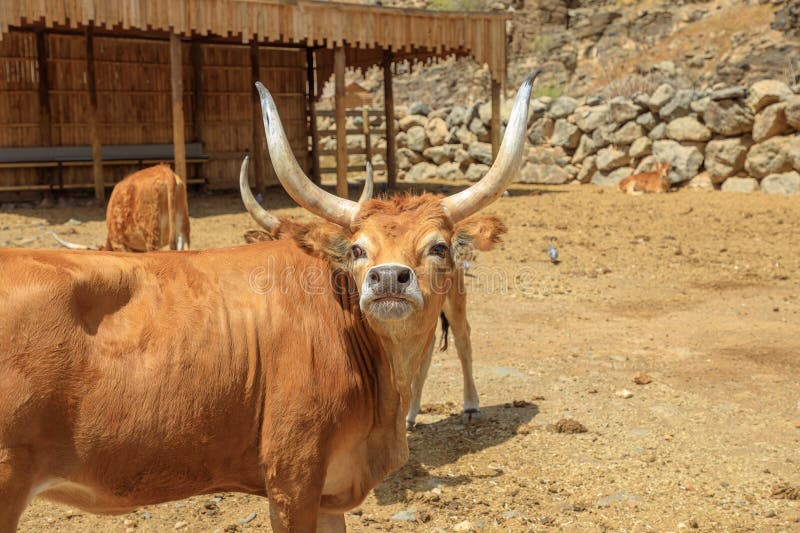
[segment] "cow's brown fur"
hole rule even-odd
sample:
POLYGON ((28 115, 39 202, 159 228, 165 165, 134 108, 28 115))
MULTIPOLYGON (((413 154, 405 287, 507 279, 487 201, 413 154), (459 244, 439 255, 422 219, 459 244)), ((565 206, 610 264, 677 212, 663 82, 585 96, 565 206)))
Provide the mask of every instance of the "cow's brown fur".
POLYGON ((456 271, 452 258, 433 257, 425 246, 435 238, 452 244, 455 232, 474 230, 452 224, 434 196, 396 201, 371 200, 351 231, 323 223, 293 238, 238 247, 176 254, 119 255, 115 253, 0 249, 0 532, 13 531, 30 498, 36 494, 92 512, 121 513, 136 507, 226 489, 269 496, 274 530, 313 531, 317 522, 338 529, 344 526, 343 512, 359 504, 377 482, 404 463, 408 454, 404 423, 413 376, 431 342, 445 295, 435 289, 452 283, 456 271), (357 292, 371 266, 399 261, 415 270, 425 304, 397 324, 379 320, 359 308, 357 292), (355 262, 349 249, 358 240, 368 255, 355 262))
POLYGON ((182 239, 186 250, 190 244, 190 226, 186 186, 185 182, 164 163, 135 172, 115 184, 106 209, 107 241, 98 249, 113 251, 142 252, 159 250, 167 246, 174 250, 178 248, 178 239, 182 239))
POLYGON ((630 176, 619 182, 618 189, 629 194, 658 193, 668 192, 672 186, 668 176, 670 168, 670 163, 663 162, 654 164, 654 171, 636 174, 630 176))

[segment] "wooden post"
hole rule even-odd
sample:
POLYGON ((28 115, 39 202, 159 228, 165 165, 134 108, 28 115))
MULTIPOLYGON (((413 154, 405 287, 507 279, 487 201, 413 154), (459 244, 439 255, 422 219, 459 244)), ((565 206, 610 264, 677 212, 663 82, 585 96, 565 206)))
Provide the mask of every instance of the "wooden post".
POLYGON ((362 127, 365 138, 365 145, 366 161, 372 163, 371 142, 371 138, 369 118, 369 107, 362 107, 362 117, 363 125, 362 127))
POLYGON ((265 177, 266 159, 266 152, 265 148, 266 138, 266 134, 264 127, 259 95, 254 82, 259 81, 260 75, 260 48, 257 41, 253 40, 250 44, 252 107, 252 158, 255 181, 255 190, 263 194, 265 191, 266 181, 265 177))
POLYGON ((499 151, 500 144, 501 112, 500 110, 501 86, 500 82, 492 78, 491 83, 491 127, 490 132, 492 148, 492 156, 495 160, 499 151))
POLYGON ((51 118, 51 110, 49 96, 49 76, 47 62, 46 39, 46 35, 42 29, 35 30, 37 50, 37 65, 39 77, 39 84, 38 88, 39 96, 39 120, 40 140, 41 146, 48 146, 52 144, 51 118))
POLYGON ((172 98, 172 114, 174 157, 175 172, 184 180, 188 179, 186 162, 185 141, 185 126, 183 102, 183 68, 181 38, 177 33, 170 33, 170 67, 172 98))
POLYGON ((334 51, 335 96, 336 153, 336 163, 337 173, 336 194, 341 197, 348 198, 347 168, 348 162, 346 139, 346 124, 345 101, 345 50, 343 46, 337 46, 334 51))
POLYGON ((98 103, 96 89, 96 82, 94 64, 93 35, 93 25, 91 24, 85 29, 86 43, 87 83, 89 102, 88 118, 89 132, 92 144, 93 177, 95 196, 95 200, 100 206, 105 202, 105 189, 102 164, 102 157, 97 114, 98 103))
POLYGON ((201 43, 196 40, 192 39, 190 47, 190 61, 191 59, 193 85, 192 89, 194 97, 194 102, 191 110, 192 114, 192 142, 202 142, 202 138, 203 126, 202 122, 205 105, 204 98, 204 92, 202 80, 202 54, 201 43))
POLYGON ((395 125, 391 65, 393 57, 393 53, 389 50, 385 50, 383 60, 384 94, 384 104, 386 128, 386 154, 387 184, 389 189, 395 189, 397 180, 396 165, 395 125))
POLYGON ((318 131, 315 99, 316 95, 316 85, 314 63, 314 50, 310 47, 306 48, 307 58, 308 110, 309 123, 310 127, 311 145, 310 153, 311 161, 311 178, 318 186, 321 182, 321 178, 319 156, 319 136, 318 131))

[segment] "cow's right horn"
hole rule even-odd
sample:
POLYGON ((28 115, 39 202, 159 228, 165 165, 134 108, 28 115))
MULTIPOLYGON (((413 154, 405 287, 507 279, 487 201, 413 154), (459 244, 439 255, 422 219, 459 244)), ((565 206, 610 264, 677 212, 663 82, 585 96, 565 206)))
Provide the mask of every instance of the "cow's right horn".
POLYGON ((262 115, 270 157, 278 178, 286 191, 297 203, 309 211, 327 220, 344 227, 350 227, 357 215, 359 208, 359 204, 348 199, 343 199, 329 193, 315 185, 302 170, 294 155, 283 128, 273 99, 270 93, 260 82, 256 82, 256 87, 259 92, 262 109, 262 115))
POLYGON ((86 245, 72 243, 64 240, 59 237, 55 232, 51 232, 52 236, 57 243, 63 247, 72 250, 92 250, 96 251, 100 248, 86 245))
POLYGON ((366 167, 366 176, 363 189, 360 197, 358 203, 359 205, 363 205, 367 201, 371 199, 373 195, 374 184, 373 175, 373 169, 371 163, 367 160, 366 167))

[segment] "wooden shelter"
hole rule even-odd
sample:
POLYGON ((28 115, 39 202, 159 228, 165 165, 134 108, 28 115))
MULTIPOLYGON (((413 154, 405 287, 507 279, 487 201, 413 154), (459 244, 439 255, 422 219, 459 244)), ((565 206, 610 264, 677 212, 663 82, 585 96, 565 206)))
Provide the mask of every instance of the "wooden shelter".
POLYGON ((255 185, 260 190, 275 180, 273 169, 268 165, 259 103, 252 83, 259 79, 272 91, 296 156, 310 175, 320 178, 316 134, 315 103, 326 80, 335 75, 337 142, 337 194, 347 195, 344 68, 381 65, 384 69, 387 134, 387 167, 390 187, 395 181, 392 64, 398 61, 434 59, 450 55, 470 55, 492 71, 492 138, 496 152, 499 136, 500 91, 506 75, 506 14, 434 12, 314 1, 246 0, 0 0, 0 192, 79 188, 94 188, 97 201, 103 201, 107 187, 135 168, 160 160, 173 161, 178 174, 216 188, 235 188, 242 154, 253 152, 255 185))

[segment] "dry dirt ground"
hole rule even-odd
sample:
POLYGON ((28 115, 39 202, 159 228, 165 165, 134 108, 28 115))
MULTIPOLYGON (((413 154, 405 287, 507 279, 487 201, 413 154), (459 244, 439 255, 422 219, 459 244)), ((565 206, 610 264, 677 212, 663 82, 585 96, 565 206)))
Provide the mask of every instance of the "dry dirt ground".
MULTIPOLYGON (((425 412, 409 436, 411 459, 404 468, 381 484, 346 520, 352 531, 692 531, 800 531, 800 503, 795 490, 772 496, 777 487, 800 483, 800 199, 685 191, 664 195, 632 197, 601 188, 568 186, 543 189, 519 186, 489 209, 504 216, 510 230, 501 248, 481 255, 473 271, 470 304, 477 381, 484 420, 466 428, 460 421, 461 375, 454 348, 435 356, 424 397, 425 412), (557 433, 552 426, 564 417, 584 424, 586 433, 557 433), (553 238, 562 262, 555 266, 547 260, 547 241, 553 238), (637 385, 632 378, 641 371, 653 378, 649 384, 637 385)), ((265 501, 237 494, 213 494, 136 510, 125 516, 101 517, 36 500, 22 518, 22 532, 227 531, 269 530, 265 501)), ((104 240, 103 212, 95 208, 4 211, 0 216, 0 240, 26 246, 53 246, 48 233, 51 227, 75 242, 98 243, 104 240)), ((192 248, 237 244, 244 230, 253 227, 236 196, 192 196, 192 248)), ((271 189, 267 205, 281 214, 302 215, 280 191, 271 189)))

